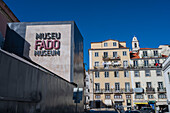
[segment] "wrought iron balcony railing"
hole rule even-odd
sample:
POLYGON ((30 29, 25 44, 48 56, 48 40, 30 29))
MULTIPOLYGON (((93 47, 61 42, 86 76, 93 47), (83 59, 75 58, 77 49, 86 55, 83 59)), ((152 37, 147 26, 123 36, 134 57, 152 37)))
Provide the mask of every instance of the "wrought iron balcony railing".
POLYGON ((150 87, 146 87, 146 93, 151 94, 155 93, 155 88, 150 87))
POLYGON ((124 88, 126 89, 123 89, 123 92, 126 93, 133 93, 133 89, 132 88, 128 89, 124 88))
POLYGON ((116 57, 110 56, 103 56, 103 60, 106 61, 119 60, 121 59, 120 56, 114 56, 116 57))
POLYGON ((165 93, 166 92, 166 88, 165 87, 161 88, 157 87, 157 91, 160 93, 165 93))

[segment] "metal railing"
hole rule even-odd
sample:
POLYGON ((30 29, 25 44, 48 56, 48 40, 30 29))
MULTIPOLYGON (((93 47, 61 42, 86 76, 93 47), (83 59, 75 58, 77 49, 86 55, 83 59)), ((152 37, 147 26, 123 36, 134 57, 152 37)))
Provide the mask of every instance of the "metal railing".
POLYGON ((103 56, 103 60, 105 61, 114 60, 120 60, 121 59, 120 56, 112 57, 114 56, 103 56))
POLYGON ((148 94, 152 93, 155 93, 155 88, 150 87, 146 87, 146 93, 150 93, 148 94))
POLYGON ((165 87, 161 88, 157 87, 157 91, 161 93, 166 92, 166 88, 165 87))
MULTIPOLYGON (((94 89, 94 93, 116 93, 114 94, 121 93, 125 93, 125 89, 121 88, 122 89, 117 89, 113 88, 111 89, 94 89)), ((128 92, 128 91, 127 90, 127 92, 128 92)))
POLYGON ((149 54, 146 56, 144 56, 143 53, 141 57, 144 58, 155 58, 162 57, 162 55, 160 54, 155 55, 153 54, 149 54))
POLYGON ((128 68, 132 68, 134 69, 137 68, 135 69, 144 68, 162 68, 161 64, 159 67, 159 65, 157 66, 156 67, 155 63, 150 64, 152 63, 148 64, 148 66, 146 66, 143 64, 141 64, 137 66, 132 65, 128 66, 128 68))
POLYGON ((123 92, 126 93, 133 93, 133 89, 132 88, 128 89, 124 88, 126 89, 123 89, 123 92))

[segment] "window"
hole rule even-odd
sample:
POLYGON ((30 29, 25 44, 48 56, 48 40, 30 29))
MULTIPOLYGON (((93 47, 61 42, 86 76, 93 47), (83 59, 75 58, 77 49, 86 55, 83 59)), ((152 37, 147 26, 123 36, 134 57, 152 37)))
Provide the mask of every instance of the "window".
POLYGON ((123 56, 127 56, 127 52, 125 51, 123 51, 123 56))
POLYGON ((100 90, 100 83, 95 83, 95 90, 98 91, 100 90))
POLYGON ((138 67, 138 62, 139 61, 135 60, 133 62, 134 67, 138 67))
POLYGON ((144 66, 148 66, 148 60, 144 60, 144 66))
POLYGON ((95 72, 95 78, 99 78, 100 77, 99 72, 95 72))
POLYGON ((115 71, 114 74, 115 77, 119 77, 119 72, 117 71, 115 71))
POLYGON ((129 77, 129 75, 128 71, 124 71, 124 77, 129 77))
POLYGON ((137 46, 137 44, 135 42, 134 45, 135 49, 137 46))
POLYGON ((167 94, 162 93, 161 95, 161 92, 158 96, 158 98, 163 99, 167 98, 166 95, 167 94))
POLYGON ((125 90, 126 92, 130 91, 130 83, 129 82, 125 82, 125 90))
POLYGON ((128 99, 125 101, 127 102, 127 106, 131 106, 131 101, 132 100, 128 99))
POLYGON ((110 84, 109 83, 105 83, 105 91, 109 91, 110 89, 110 84))
POLYGON ((127 100, 128 99, 131 98, 131 95, 126 95, 127 100))
POLYGON ((153 95, 148 95, 149 100, 150 99, 153 99, 153 95))
POLYGON ((110 99, 110 95, 105 95, 105 99, 110 99))
POLYGON ((150 70, 145 70, 145 74, 146 78, 148 76, 152 76, 150 74, 150 70))
POLYGON ((119 83, 115 83, 115 90, 117 91, 118 90, 119 91, 120 90, 120 86, 119 83))
POLYGON ((107 47, 108 45, 108 43, 104 43, 104 47, 107 47))
POLYGON ((108 52, 104 52, 104 58, 107 58, 108 56, 108 52))
POLYGON ((95 51, 95 57, 98 57, 99 56, 97 51, 96 53, 95 51))
POLYGON ((108 78, 109 76, 109 72, 105 72, 105 78, 108 78))
POLYGON ((115 57, 117 57, 117 52, 113 52, 113 57, 117 58, 115 57))
POLYGON ((135 85, 136 83, 136 88, 140 88, 140 82, 136 82, 135 85))
POLYGON ((128 61, 123 61, 123 67, 126 68, 128 67, 128 61))
POLYGON ((140 75, 139 76, 139 71, 134 71, 134 73, 135 77, 139 77, 140 75))
POLYGON ((169 82, 170 84, 170 73, 168 71, 167 75, 168 73, 169 82))
POLYGON ((143 51, 143 56, 145 57, 149 56, 147 54, 147 51, 143 51))
POLYGON ((99 66, 99 62, 97 60, 95 63, 96 68, 97 67, 99 66))
POLYGON ((151 82, 146 82, 147 88, 151 88, 152 87, 151 82))
POLYGON ((163 89, 163 82, 158 82, 158 87, 159 89, 163 89))
POLYGON ((114 98, 117 99, 122 99, 122 95, 114 95, 114 98))
POLYGON ((157 77, 158 76, 162 76, 161 70, 156 70, 157 77))
POLYGON ((158 63, 159 65, 159 60, 157 59, 156 58, 155 63, 158 63))
POLYGON ((113 46, 117 46, 117 43, 115 42, 113 42, 113 46))
POLYGON ((100 99, 100 95, 96 95, 96 99, 100 99))
POLYGON ((105 62, 104 60, 104 68, 108 69, 109 67, 109 66, 108 62, 105 62))
POLYGON ((154 56, 158 56, 158 51, 156 49, 154 52, 154 56))

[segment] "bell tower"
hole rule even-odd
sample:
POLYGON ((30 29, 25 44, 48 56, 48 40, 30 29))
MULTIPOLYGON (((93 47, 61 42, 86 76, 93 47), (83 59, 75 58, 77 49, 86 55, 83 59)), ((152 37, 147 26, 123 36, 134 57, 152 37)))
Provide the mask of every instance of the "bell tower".
POLYGON ((138 42, 137 37, 134 36, 132 40, 132 52, 134 53, 138 52, 139 48, 140 50, 139 44, 139 40, 138 42))

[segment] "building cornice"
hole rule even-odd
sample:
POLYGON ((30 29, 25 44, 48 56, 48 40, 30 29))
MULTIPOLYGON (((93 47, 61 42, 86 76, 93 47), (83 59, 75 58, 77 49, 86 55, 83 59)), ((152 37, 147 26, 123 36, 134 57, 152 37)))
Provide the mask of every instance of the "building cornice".
POLYGON ((130 49, 126 47, 127 48, 102 48, 90 49, 87 50, 112 50, 125 49, 130 49))

